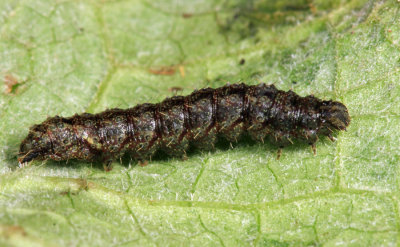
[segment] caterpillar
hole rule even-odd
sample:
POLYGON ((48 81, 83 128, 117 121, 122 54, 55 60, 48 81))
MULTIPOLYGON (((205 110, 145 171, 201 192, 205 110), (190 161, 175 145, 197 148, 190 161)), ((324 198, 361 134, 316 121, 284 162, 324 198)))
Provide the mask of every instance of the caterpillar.
POLYGON ((278 160, 283 147, 293 144, 294 139, 305 142, 311 146, 315 156, 316 150, 315 145, 319 135, 326 136, 333 140, 332 132, 339 130, 345 130, 351 121, 346 105, 336 101, 319 99, 311 95, 303 98, 290 90, 286 92, 279 90, 273 85, 262 84, 250 86, 242 83, 224 86, 216 89, 208 88, 197 90, 187 96, 174 96, 156 104, 145 103, 125 110, 116 108, 96 114, 85 113, 67 118, 57 116, 49 118, 42 123, 31 127, 28 136, 21 142, 18 160, 22 165, 33 160, 45 160, 50 159, 58 161, 76 159, 93 162, 98 161, 102 162, 105 170, 112 170, 111 162, 127 152, 143 166, 160 149, 170 156, 186 157, 186 151, 190 145, 207 150, 213 148, 218 138, 222 137, 231 142, 236 142, 243 134, 247 134, 256 141, 263 142, 267 138, 278 146, 278 160))

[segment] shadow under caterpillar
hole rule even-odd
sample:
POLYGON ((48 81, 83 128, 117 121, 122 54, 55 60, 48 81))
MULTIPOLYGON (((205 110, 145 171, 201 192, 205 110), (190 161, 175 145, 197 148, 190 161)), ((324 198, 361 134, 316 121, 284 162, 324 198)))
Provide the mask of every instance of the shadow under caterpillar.
POLYGON ((267 137, 279 147, 278 154, 278 160, 283 147, 293 143, 294 139, 302 140, 311 146, 315 155, 316 151, 315 144, 319 135, 327 136, 333 141, 332 133, 336 130, 345 130, 351 121, 346 106, 339 102, 321 100, 312 96, 301 97, 292 91, 287 92, 279 90, 273 85, 260 84, 253 86, 242 84, 234 84, 215 89, 207 88, 196 91, 187 96, 177 96, 169 98, 157 104, 142 104, 125 110, 119 109, 112 109, 96 114, 85 113, 67 118, 57 116, 49 118, 42 123, 31 127, 28 136, 21 142, 18 160, 21 164, 35 160, 43 160, 50 159, 59 161, 63 160, 76 159, 88 161, 101 161, 104 165, 106 172, 112 169, 111 162, 127 152, 141 164, 145 164, 160 148, 168 155, 186 158, 186 151, 191 144, 201 149, 212 149, 219 135, 231 142, 236 142, 242 134, 247 133, 256 141, 264 142, 267 137))

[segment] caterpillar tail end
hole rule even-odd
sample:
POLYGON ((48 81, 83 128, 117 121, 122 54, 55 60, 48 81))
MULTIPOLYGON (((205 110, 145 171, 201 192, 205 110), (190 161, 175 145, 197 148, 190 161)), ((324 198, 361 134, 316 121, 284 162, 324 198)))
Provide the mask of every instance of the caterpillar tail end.
POLYGON ((17 158, 20 165, 22 165, 30 162, 39 156, 40 152, 31 150, 31 151, 24 153, 19 153, 18 158, 17 158))

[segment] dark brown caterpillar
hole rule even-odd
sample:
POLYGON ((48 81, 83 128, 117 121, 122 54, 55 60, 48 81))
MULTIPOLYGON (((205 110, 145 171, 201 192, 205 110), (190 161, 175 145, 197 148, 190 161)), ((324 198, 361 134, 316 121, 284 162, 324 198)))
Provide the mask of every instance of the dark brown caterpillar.
POLYGON ((110 170, 112 161, 127 152, 142 164, 148 160, 159 149, 164 150, 168 155, 186 157, 186 151, 190 144, 202 149, 212 149, 219 135, 231 142, 236 142, 242 134, 247 133, 256 141, 263 141, 267 136, 279 147, 278 158, 283 147, 293 143, 293 139, 300 139, 311 145, 315 154, 315 143, 318 139, 318 135, 324 135, 333 140, 331 135, 334 130, 345 130, 351 121, 346 106, 339 102, 333 101, 324 101, 312 96, 301 97, 291 91, 286 92, 276 89, 274 85, 262 85, 250 86, 243 84, 234 84, 215 89, 209 88, 196 91, 186 97, 180 96, 169 98, 158 104, 143 104, 126 110, 118 109, 113 109, 97 114, 89 114, 75 115, 69 118, 55 117, 49 118, 41 124, 32 127, 28 136, 21 144, 18 160, 23 163, 33 160, 43 160, 47 159, 60 160, 77 159, 89 161, 101 160, 106 170, 110 170))

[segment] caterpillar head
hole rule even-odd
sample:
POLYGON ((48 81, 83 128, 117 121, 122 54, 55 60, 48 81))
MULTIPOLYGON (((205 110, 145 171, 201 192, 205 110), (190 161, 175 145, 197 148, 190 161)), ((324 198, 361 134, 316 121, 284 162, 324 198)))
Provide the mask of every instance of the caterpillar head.
POLYGON ((18 158, 19 163, 24 163, 29 162, 33 160, 41 160, 45 159, 51 155, 52 151, 52 146, 50 138, 47 132, 47 128, 43 125, 35 125, 30 131, 27 137, 21 142, 18 158))
POLYGON ((347 109, 345 105, 339 102, 335 101, 324 101, 322 102, 321 111, 322 121, 327 128, 330 128, 340 130, 346 130, 346 128, 350 123, 350 117, 347 109))

